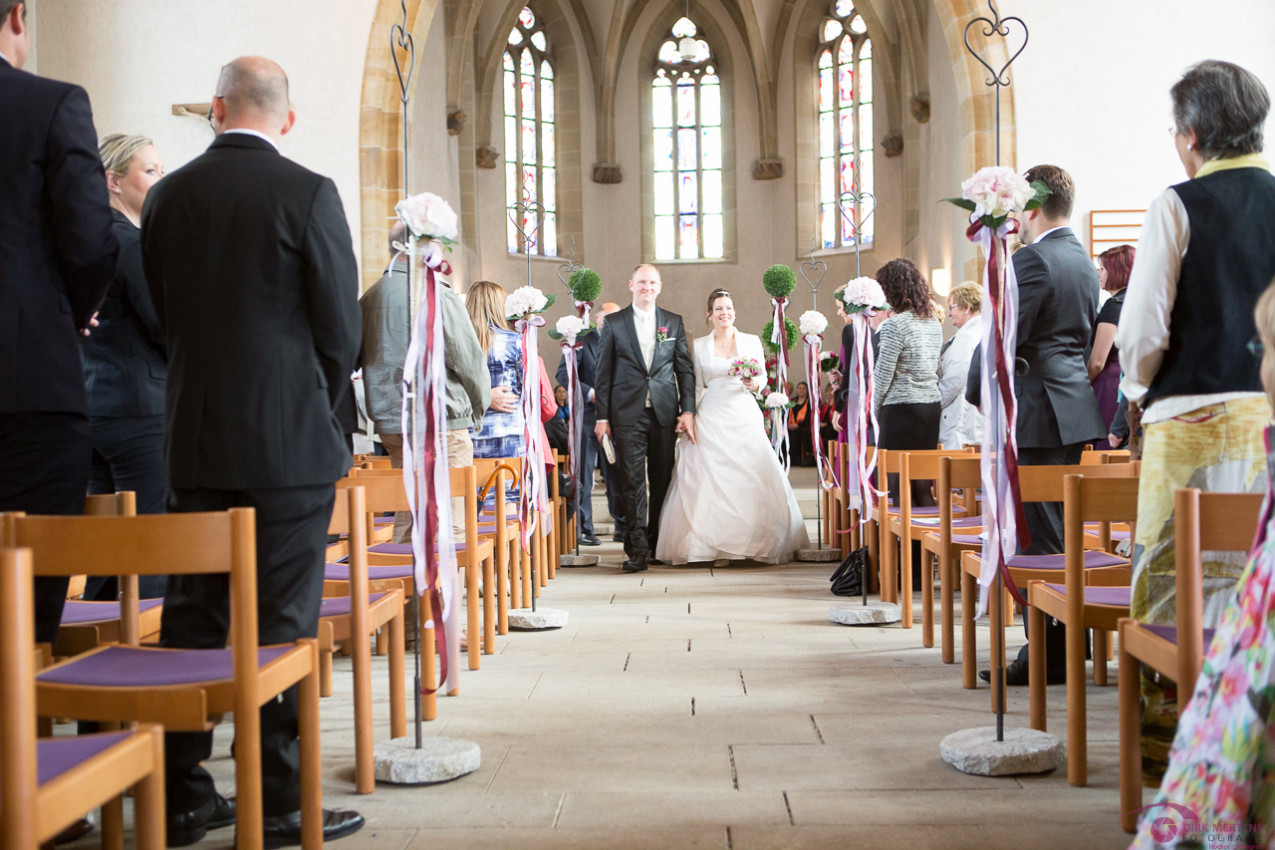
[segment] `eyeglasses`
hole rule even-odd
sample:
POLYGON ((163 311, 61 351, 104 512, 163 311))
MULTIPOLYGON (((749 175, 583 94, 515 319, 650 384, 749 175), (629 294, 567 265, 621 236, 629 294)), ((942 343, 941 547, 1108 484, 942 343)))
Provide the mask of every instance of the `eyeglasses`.
POLYGON ((1256 335, 1246 343, 1246 348, 1252 356, 1258 359, 1263 358, 1265 351, 1265 346, 1259 335, 1256 335))

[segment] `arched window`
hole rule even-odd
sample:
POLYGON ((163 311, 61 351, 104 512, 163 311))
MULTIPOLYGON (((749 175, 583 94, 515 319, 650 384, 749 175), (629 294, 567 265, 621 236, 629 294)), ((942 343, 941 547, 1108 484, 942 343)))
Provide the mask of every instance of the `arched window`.
MULTIPOLYGON (((873 159, 872 61, 871 44, 865 23, 851 0, 835 0, 821 25, 818 65, 819 81, 818 109, 820 170, 819 177, 819 229, 823 248, 854 247, 857 237, 865 247, 873 242, 873 219, 863 222, 862 234, 855 234, 853 223, 839 212, 839 197, 853 188, 857 160, 859 193, 872 193, 874 176, 873 159)), ((865 210, 858 208, 853 211, 855 219, 861 217, 865 210)))
POLYGON ((509 252, 552 256, 557 254, 557 219, 554 76, 547 37, 543 26, 529 7, 524 7, 509 37, 504 59, 505 155, 508 206, 525 200, 543 205, 543 214, 533 209, 522 222, 527 233, 535 230, 528 245, 511 221, 508 226, 509 252))
POLYGON ((715 259, 724 256, 723 189, 723 147, 721 83, 710 47, 689 17, 680 18, 660 45, 652 84, 653 182, 655 253, 657 259, 715 259))

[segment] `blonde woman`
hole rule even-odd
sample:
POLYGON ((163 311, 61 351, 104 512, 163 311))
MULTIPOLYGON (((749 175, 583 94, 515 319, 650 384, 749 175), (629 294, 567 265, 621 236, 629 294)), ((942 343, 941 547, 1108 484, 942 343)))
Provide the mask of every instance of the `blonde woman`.
MULTIPOLYGON (((163 464, 163 425, 167 364, 164 340, 143 272, 140 247, 140 216, 148 191, 163 175, 163 160, 150 139, 143 136, 114 134, 101 139, 99 146, 113 219, 113 228, 120 245, 117 269, 98 313, 98 325, 81 343, 90 416, 90 431, 93 447, 88 493, 97 494, 128 490, 136 492, 138 513, 159 513, 165 510, 165 486, 163 464)), ((115 579, 95 578, 86 586, 86 598, 115 600, 115 579)), ((165 578, 142 577, 140 587, 142 597, 163 596, 165 578)))
POLYGON ((963 445, 980 443, 982 434, 982 418, 977 409, 966 401, 964 396, 972 356, 982 337, 981 309, 982 289, 978 284, 968 281, 952 289, 948 297, 947 314, 957 333, 943 344, 940 359, 939 391, 942 408, 940 420, 939 442, 946 448, 953 449, 963 445))
POLYGON ((506 290, 492 281, 479 281, 472 285, 466 295, 465 303, 481 349, 485 352, 491 380, 491 406, 483 415, 480 429, 473 434, 474 458, 519 457, 525 450, 523 413, 518 403, 523 386, 522 345, 520 335, 511 328, 505 316, 506 290))

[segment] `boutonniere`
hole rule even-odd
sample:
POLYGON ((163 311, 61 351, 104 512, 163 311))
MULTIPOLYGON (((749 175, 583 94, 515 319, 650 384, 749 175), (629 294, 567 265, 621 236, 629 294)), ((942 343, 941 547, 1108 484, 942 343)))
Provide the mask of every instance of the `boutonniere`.
POLYGON ((656 339, 657 344, 668 341, 669 337, 668 333, 669 329, 667 326, 662 326, 657 328, 656 339))

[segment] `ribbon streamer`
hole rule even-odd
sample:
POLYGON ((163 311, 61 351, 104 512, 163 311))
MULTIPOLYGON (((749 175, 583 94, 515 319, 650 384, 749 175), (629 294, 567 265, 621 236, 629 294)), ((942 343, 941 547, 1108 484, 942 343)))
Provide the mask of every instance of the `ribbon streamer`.
POLYGON ((544 518, 546 533, 551 526, 547 493, 545 488, 544 457, 539 439, 540 425, 539 405, 540 395, 540 371, 537 349, 538 328, 545 325, 544 318, 534 313, 516 321, 516 329, 521 333, 523 345, 523 369, 524 377, 521 400, 524 418, 524 441, 525 449, 522 466, 522 486, 520 490, 519 506, 522 546, 530 552, 532 535, 536 528, 536 511, 544 518))
POLYGON ((1016 437, 1017 406, 1012 365, 1015 361, 1018 302, 1018 287, 1012 262, 1008 261, 1007 237, 1018 230, 1018 222, 1010 218, 995 232, 975 219, 967 230, 967 238, 979 245, 988 259, 984 273, 984 290, 992 307, 990 321, 983 322, 981 399, 986 412, 981 464, 983 487, 984 536, 979 579, 980 591, 976 616, 981 617, 987 612, 990 588, 999 572, 1011 595, 1020 604, 1027 604, 1008 571, 1007 560, 1029 544, 1019 482, 1016 437))
POLYGON ((815 464, 820 485, 826 491, 837 486, 836 473, 829 459, 824 455, 821 438, 821 415, 818 389, 820 382, 820 350, 822 339, 817 335, 807 335, 803 338, 806 349, 806 368, 809 384, 817 389, 813 398, 808 395, 810 411, 809 418, 815 457, 815 464))
POLYGON ((561 343, 568 383, 567 389, 571 407, 568 418, 569 451, 568 462, 569 474, 572 481, 576 483, 576 504, 577 510, 581 499, 588 496, 581 496, 579 478, 583 433, 581 428, 584 402, 582 389, 579 378, 577 352, 583 346, 572 338, 564 338, 561 343))
MULTIPOLYGON (((789 358, 784 307, 788 299, 784 297, 770 298, 774 308, 771 341, 778 349, 776 360, 776 384, 774 391, 787 394, 787 368, 789 364, 789 358)), ((785 472, 789 471, 791 464, 790 451, 784 451, 790 446, 787 432, 788 408, 784 408, 772 408, 772 446, 783 461, 785 472)))
POLYGON ((853 363, 848 370, 854 372, 850 385, 846 419, 848 444, 855 453, 855 486, 850 493, 851 509, 858 509, 860 526, 864 526, 872 519, 878 492, 872 481, 876 466, 876 454, 869 460, 867 456, 869 425, 873 434, 880 434, 874 409, 872 379, 874 368, 874 353, 871 343, 870 318, 876 311, 865 310, 850 314, 855 334, 854 350, 850 353, 853 363))
MULTIPOLYGON (((446 410, 444 331, 435 273, 451 274, 439 243, 413 239, 407 244, 394 247, 409 257, 409 282, 415 325, 411 335, 403 375, 402 429, 407 438, 403 444, 403 476, 412 522, 412 540, 415 588, 419 596, 430 594, 431 610, 441 618, 443 628, 435 630, 441 662, 441 688, 450 693, 458 687, 459 651, 459 624, 455 616, 457 567, 452 529, 450 481, 445 440, 446 410)), ((426 627, 437 627, 432 617, 425 622, 426 627)), ((429 682, 422 688, 426 693, 434 691, 429 682)))

